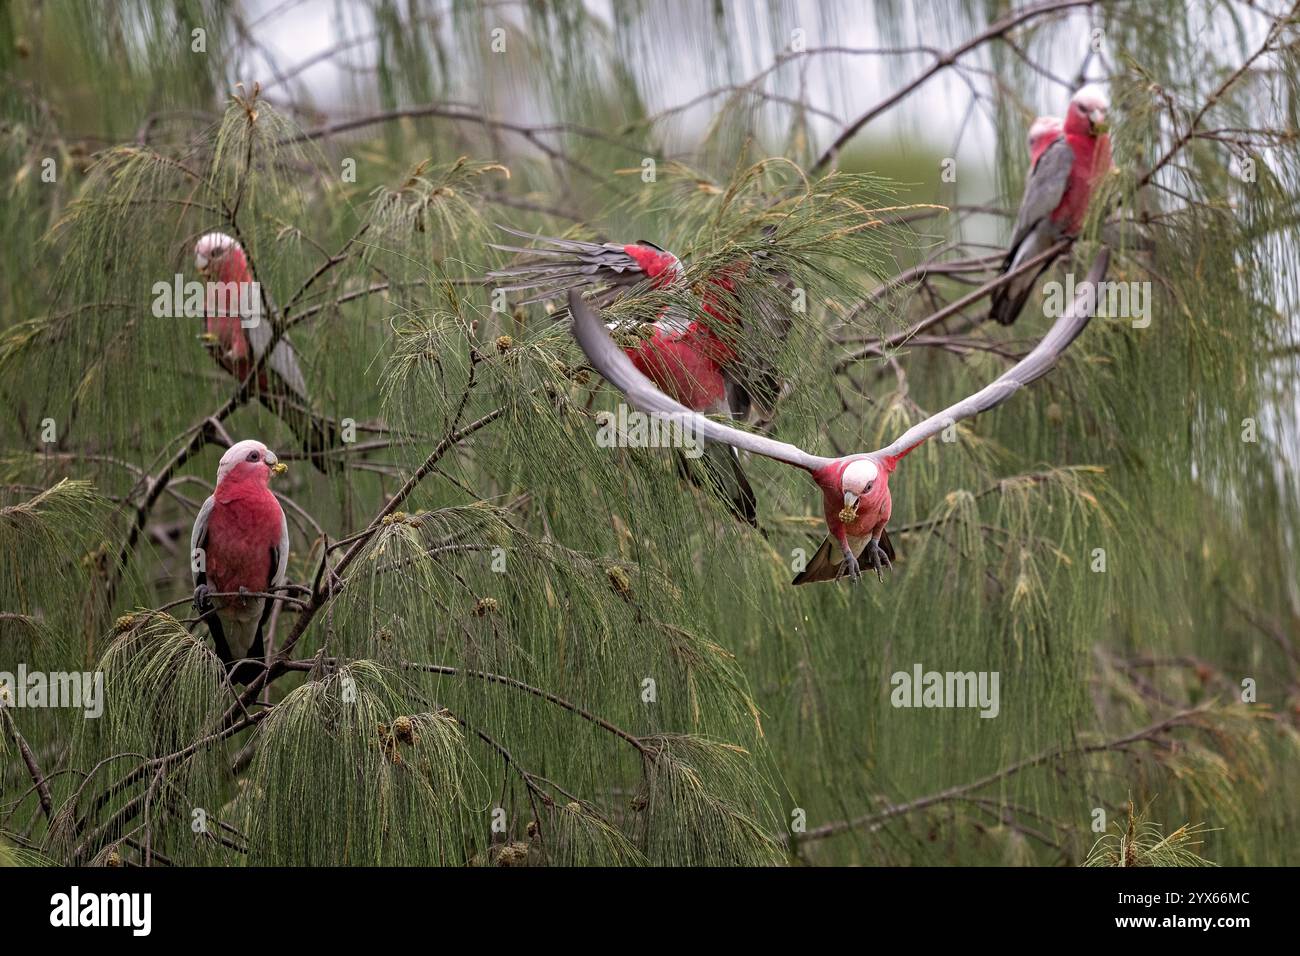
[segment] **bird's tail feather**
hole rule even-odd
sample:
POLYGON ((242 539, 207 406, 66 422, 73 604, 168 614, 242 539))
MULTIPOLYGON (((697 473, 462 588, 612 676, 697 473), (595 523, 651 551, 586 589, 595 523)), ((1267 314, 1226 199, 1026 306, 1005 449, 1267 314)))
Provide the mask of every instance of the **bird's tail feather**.
POLYGON ((326 453, 341 446, 340 437, 336 423, 330 419, 319 416, 298 402, 286 396, 264 393, 258 394, 262 404, 278 416, 286 424, 296 437, 301 448, 313 466, 323 474, 336 473, 341 467, 342 461, 337 457, 326 453))
MULTIPOLYGON (((847 572, 840 547, 833 537, 827 536, 815 554, 802 571, 791 582, 795 585, 836 580, 847 572)), ((896 561, 896 555, 887 531, 882 531, 880 546, 891 562, 896 561)), ((869 543, 869 538, 857 556, 861 562, 869 543)))

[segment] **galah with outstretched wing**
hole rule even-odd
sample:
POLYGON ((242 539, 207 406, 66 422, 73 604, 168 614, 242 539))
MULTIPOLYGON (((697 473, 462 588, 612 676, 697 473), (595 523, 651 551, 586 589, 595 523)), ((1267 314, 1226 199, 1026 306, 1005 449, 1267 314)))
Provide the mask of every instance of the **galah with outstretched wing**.
MULTIPOLYGON (((204 338, 210 345, 219 365, 237 379, 243 380, 262 357, 272 338, 271 325, 259 315, 246 326, 239 306, 251 297, 246 284, 253 280, 244 251, 237 241, 224 233, 214 232, 202 236, 195 245, 195 265, 199 275, 211 283, 206 297, 204 338)), ((281 336, 257 380, 258 399, 289 426, 318 470, 326 472, 338 462, 322 454, 338 444, 336 430, 332 422, 320 419, 312 411, 308 390, 293 347, 287 336, 281 336)))
POLYGON ((615 344, 597 314, 574 292, 568 293, 573 333, 595 369, 625 394, 632 406, 701 437, 778 460, 807 471, 822 491, 829 535, 807 566, 792 582, 797 584, 836 579, 846 573, 856 581, 863 559, 883 578, 882 568, 892 566, 893 552, 885 531, 893 508, 888 482, 899 461, 919 445, 956 422, 1000 405, 1019 389, 1046 374, 1090 320, 1095 309, 1096 285, 1104 276, 1110 255, 1103 247, 1075 299, 1032 351, 985 388, 908 429, 896 441, 876 451, 832 458, 813 455, 796 446, 732 427, 690 410, 658 389, 615 344))
POLYGON ((289 531, 283 510, 268 486, 269 478, 286 468, 266 446, 257 440, 243 440, 231 446, 220 459, 215 490, 203 504, 193 526, 191 544, 194 604, 209 628, 218 656, 229 667, 232 682, 246 683, 259 672, 264 655, 263 628, 275 602, 263 597, 244 596, 244 592, 265 594, 284 583, 289 552, 289 531))
MULTIPOLYGON (((1001 272, 1005 274, 1052 248, 1061 238, 1079 234, 1096 184, 1111 169, 1111 149, 1107 126, 1108 103, 1102 90, 1087 85, 1074 94, 1059 132, 1053 137, 1044 129, 1044 139, 1036 147, 1031 133, 1030 145, 1032 164, 1009 247, 1001 272)), ((992 295, 990 317, 1005 325, 1015 322, 1042 272, 1050 266, 1049 260, 998 287, 992 295)))
MULTIPOLYGON (((695 411, 745 420, 756 405, 760 413, 769 418, 781 387, 774 368, 762 362, 741 363, 733 346, 718 331, 737 322, 734 306, 728 302, 752 264, 746 260, 724 268, 701 283, 700 308, 713 322, 680 316, 667 309, 649 328, 649 335, 625 350, 635 367, 673 399, 695 411)), ((544 257, 538 261, 488 273, 489 278, 510 280, 510 284, 498 287, 498 291, 533 293, 519 304, 527 304, 559 297, 571 290, 595 287, 592 301, 601 308, 638 283, 647 282, 651 288, 669 287, 683 281, 685 273, 680 258, 652 243, 594 243, 529 234, 502 227, 506 232, 541 244, 531 248, 493 244, 493 248, 544 257)), ((757 527, 755 497, 733 449, 708 443, 701 460, 711 484, 722 491, 735 515, 757 527)), ((753 320, 762 336, 779 342, 788 335, 791 319, 787 312, 760 303, 753 320)), ((768 271, 768 276, 782 286, 793 287, 788 277, 768 271)), ((699 483, 688 461, 681 464, 690 479, 699 483)))

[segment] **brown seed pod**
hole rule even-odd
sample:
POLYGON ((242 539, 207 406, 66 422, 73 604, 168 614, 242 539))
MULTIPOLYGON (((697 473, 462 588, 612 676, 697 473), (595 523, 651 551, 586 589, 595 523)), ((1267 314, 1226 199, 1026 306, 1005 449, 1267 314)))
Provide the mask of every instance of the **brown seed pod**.
POLYGON ((392 730, 393 734, 397 741, 410 745, 412 745, 418 741, 418 737, 414 731, 414 721, 408 716, 399 716, 394 720, 392 730))
POLYGON ((631 594, 631 585, 630 578, 627 571, 618 565, 611 566, 606 569, 606 574, 611 586, 615 592, 621 596, 626 597, 631 594))

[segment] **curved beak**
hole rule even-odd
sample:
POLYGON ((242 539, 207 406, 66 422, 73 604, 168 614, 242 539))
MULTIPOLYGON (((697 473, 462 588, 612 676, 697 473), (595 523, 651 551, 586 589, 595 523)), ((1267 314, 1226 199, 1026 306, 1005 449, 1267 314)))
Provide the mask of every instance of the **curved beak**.
POLYGON ((288 470, 287 464, 279 460, 277 456, 272 452, 268 450, 266 454, 266 461, 270 466, 271 474, 274 476, 282 474, 288 470))
POLYGON ((196 270, 199 275, 206 278, 208 274, 208 264, 209 260, 203 256, 196 256, 195 261, 196 270))
POLYGON ((1105 134, 1108 130, 1107 115, 1105 110, 1100 109, 1096 109, 1089 113, 1089 118, 1092 132, 1096 135, 1105 134))
POLYGON ((845 507, 851 509, 855 506, 860 496, 850 491, 845 490, 843 495, 845 507))

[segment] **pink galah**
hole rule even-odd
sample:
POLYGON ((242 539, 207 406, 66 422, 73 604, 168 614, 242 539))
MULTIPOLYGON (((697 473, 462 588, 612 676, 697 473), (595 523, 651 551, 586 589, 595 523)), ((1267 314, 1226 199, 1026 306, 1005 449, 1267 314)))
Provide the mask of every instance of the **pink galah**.
MULTIPOLYGON (((1079 234, 1096 184, 1111 168, 1111 151, 1107 125, 1108 105, 1104 92, 1093 86, 1084 86, 1072 98, 1064 121, 1054 137, 1046 125, 1040 128, 1043 138, 1036 144, 1031 131, 1030 147, 1032 164, 1009 247, 1001 272, 1005 274, 1048 250, 1062 238, 1079 234)), ((997 288, 992 297, 990 316, 1005 325, 1015 321, 1036 284, 1038 277, 1051 265, 1049 260, 997 288)))
MULTIPOLYGON (((214 232, 202 236, 195 245, 195 267, 200 276, 214 284, 206 296, 204 340, 208 341, 220 366, 237 379, 243 380, 260 360, 272 338, 272 329, 265 316, 258 314, 255 319, 242 315, 240 305, 254 300, 250 284, 253 280, 244 251, 237 241, 224 233, 214 232)), ((297 437, 315 467, 324 473, 336 464, 336 460, 323 456, 323 452, 338 445, 336 430, 332 422, 318 418, 312 411, 310 397, 294 348, 287 336, 281 336, 257 380, 258 399, 285 422, 297 437)))
MULTIPOLYGON (((737 353, 719 332, 740 322, 730 299, 751 269, 763 266, 745 259, 730 265, 700 283, 699 308, 708 320, 664 311, 639 343, 624 349, 634 366, 673 399, 695 411, 742 420, 755 408, 769 418, 780 386, 774 370, 748 362, 744 374, 736 373, 737 353)), ((654 288, 678 286, 686 274, 678 256, 644 240, 633 243, 593 243, 504 230, 541 244, 531 248, 493 244, 496 249, 547 257, 543 260, 488 273, 490 278, 511 280, 497 291, 533 293, 519 304, 529 304, 563 296, 567 290, 598 288, 593 300, 603 306, 639 282, 654 288)), ((757 527, 756 500, 735 452, 724 445, 707 444, 702 461, 712 483, 724 493, 734 514, 757 527)), ((790 317, 766 311, 754 320, 762 322, 762 334, 782 340, 789 331, 790 317)), ((785 278, 769 271, 769 277, 784 284, 785 278)))
POLYGON ((1039 116, 1033 122, 1028 133, 1027 141, 1031 162, 1031 169, 1049 145, 1061 136, 1063 132, 1063 122, 1059 118, 1050 116, 1039 116))
POLYGON ((284 583, 289 552, 289 533, 283 510, 268 486, 269 478, 286 468, 266 446, 257 440, 243 440, 231 446, 220 459, 214 492, 203 504, 193 526, 191 544, 194 602, 211 632, 218 657, 231 668, 231 681, 245 683, 259 672, 265 654, 262 629, 275 602, 251 594, 264 594, 284 583))
POLYGON ((1046 374, 1090 320, 1095 308, 1095 287, 1104 275, 1109 253, 1103 248, 1077 296, 1034 349, 985 388, 913 426, 891 444, 875 451, 831 458, 812 455, 799 447, 720 423, 682 405, 658 389, 615 344, 597 314, 573 290, 569 294, 573 333, 595 369, 624 393, 632 406, 686 429, 697 436, 781 461, 806 471, 821 491, 829 535, 793 584, 832 580, 846 574, 855 580, 860 576, 860 561, 865 561, 883 580, 883 568, 891 566, 893 554, 885 531, 893 509, 888 480, 901 459, 923 442, 961 420, 1000 405, 1021 388, 1046 374))

